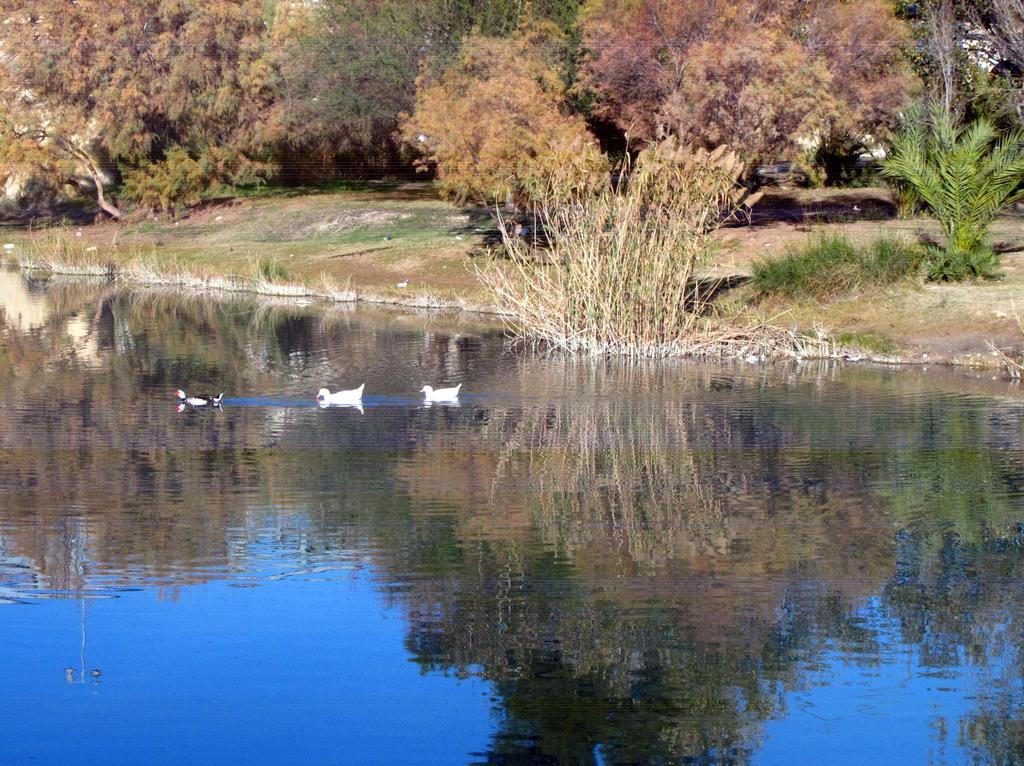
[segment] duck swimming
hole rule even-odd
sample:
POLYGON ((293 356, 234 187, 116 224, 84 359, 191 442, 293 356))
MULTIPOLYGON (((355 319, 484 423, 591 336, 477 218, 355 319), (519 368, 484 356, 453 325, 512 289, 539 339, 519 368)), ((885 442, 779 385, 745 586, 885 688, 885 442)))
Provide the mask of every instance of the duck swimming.
POLYGON ((322 405, 333 404, 357 404, 361 402, 363 391, 366 385, 364 384, 355 389, 338 391, 332 394, 327 388, 321 388, 316 395, 316 401, 322 405))
POLYGON ((435 389, 428 385, 424 386, 421 391, 425 396, 425 401, 430 402, 452 402, 458 399, 460 389, 462 384, 461 383, 454 387, 448 388, 435 389))
POLYGON ((192 407, 196 407, 219 406, 224 396, 224 391, 216 396, 205 395, 201 396, 187 396, 185 392, 180 389, 176 391, 176 396, 181 404, 186 404, 192 407))

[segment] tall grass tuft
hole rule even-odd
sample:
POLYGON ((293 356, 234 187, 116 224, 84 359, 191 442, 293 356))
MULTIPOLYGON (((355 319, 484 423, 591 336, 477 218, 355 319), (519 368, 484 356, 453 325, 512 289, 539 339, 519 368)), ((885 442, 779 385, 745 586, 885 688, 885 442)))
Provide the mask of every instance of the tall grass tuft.
POLYGON ((113 278, 116 270, 108 254, 100 253, 97 246, 91 245, 56 231, 47 231, 31 239, 27 252, 19 251, 15 256, 16 262, 20 268, 66 275, 93 276, 113 278))
POLYGON ((754 263, 751 282, 755 293, 760 296, 811 297, 820 301, 827 301, 862 289, 882 287, 909 279, 919 274, 927 253, 922 247, 896 239, 882 239, 866 245, 855 245, 842 235, 823 235, 805 247, 792 250, 781 258, 764 259, 754 263))
POLYGON ((921 210, 923 203, 920 195, 913 187, 898 179, 883 176, 892 196, 896 209, 897 217, 905 220, 914 218, 921 210))
POLYGON ((523 240, 504 229, 504 248, 511 266, 494 265, 478 273, 501 309, 510 315, 515 334, 574 351, 652 356, 692 353, 697 345, 703 346, 712 327, 702 311, 714 288, 701 286, 694 278, 696 269, 713 253, 712 235, 726 217, 735 212, 747 193, 736 184, 743 167, 737 156, 722 147, 712 152, 687 149, 670 137, 640 152, 632 167, 627 167, 615 182, 582 175, 577 182, 565 182, 576 168, 570 156, 545 188, 533 190, 535 213, 545 242, 523 240))
POLYGON ((253 259, 252 263, 255 278, 259 281, 270 283, 287 281, 289 278, 289 273, 286 267, 276 260, 266 256, 264 256, 257 261, 253 259))

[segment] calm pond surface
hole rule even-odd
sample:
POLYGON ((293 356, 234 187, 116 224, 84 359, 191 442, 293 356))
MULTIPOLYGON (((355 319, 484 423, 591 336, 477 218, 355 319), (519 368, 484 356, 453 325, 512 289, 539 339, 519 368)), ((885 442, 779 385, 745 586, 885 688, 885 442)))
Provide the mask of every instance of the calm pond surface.
POLYGON ((1005 382, 917 370, 899 372, 822 364, 762 366, 584 361, 508 349, 499 328, 448 316, 365 308, 329 311, 116 290, 102 285, 40 284, 0 273, 0 764, 306 763, 571 764, 1020 763, 1024 758, 1024 407, 1019 389, 1005 382), (314 407, 314 392, 366 382, 363 409, 314 407), (229 392, 222 410, 177 412, 173 390, 229 392), (462 382, 461 406, 421 406, 419 387, 462 382))

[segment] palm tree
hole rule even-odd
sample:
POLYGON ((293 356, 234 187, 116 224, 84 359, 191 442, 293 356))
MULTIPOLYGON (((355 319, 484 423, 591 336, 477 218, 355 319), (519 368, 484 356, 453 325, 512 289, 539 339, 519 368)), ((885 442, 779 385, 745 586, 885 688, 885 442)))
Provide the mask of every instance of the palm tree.
POLYGON ((929 266, 930 278, 955 280, 988 274, 997 264, 997 255, 985 243, 985 236, 991 223, 1002 209, 1024 198, 1024 131, 1016 130, 1001 134, 986 117, 963 126, 938 104, 926 112, 920 108, 910 111, 904 118, 902 131, 894 138, 889 155, 883 162, 882 171, 885 176, 914 190, 929 207, 939 222, 945 239, 945 250, 933 249, 929 266))

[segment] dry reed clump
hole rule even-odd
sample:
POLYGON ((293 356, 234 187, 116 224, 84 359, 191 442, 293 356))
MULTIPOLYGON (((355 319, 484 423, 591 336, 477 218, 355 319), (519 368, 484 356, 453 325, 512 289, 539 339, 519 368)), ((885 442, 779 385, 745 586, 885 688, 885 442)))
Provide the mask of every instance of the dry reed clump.
POLYGON ((112 277, 115 269, 113 264, 103 259, 95 246, 91 246, 58 232, 48 231, 31 239, 27 250, 19 249, 13 252, 13 260, 18 267, 27 270, 35 270, 61 274, 83 276, 112 277))
MULTIPOLYGON (((986 341, 986 344, 992 354, 998 358, 1008 376, 1013 379, 1021 379, 1024 375, 1024 355, 1018 352, 1012 353, 998 347, 992 341, 986 341)), ((1024 317, 1017 313, 1014 305, 1014 318, 1023 337, 1024 335, 1024 317)))
POLYGON ((1019 355, 1010 354, 994 345, 991 341, 985 341, 990 350, 998 359, 1007 375, 1011 378, 1017 380, 1024 377, 1024 359, 1019 355))
POLYGON ((510 268, 494 264, 478 273, 500 307, 510 315, 513 334, 574 351, 642 356, 749 354, 751 346, 774 353, 773 345, 785 340, 785 352, 796 354, 788 335, 754 323, 741 327, 727 327, 707 315, 706 308, 717 286, 695 280, 695 272, 715 251, 712 236, 724 220, 757 201, 737 184, 743 165, 736 155, 723 147, 713 151, 687 149, 671 136, 640 152, 635 162, 613 182, 593 183, 593 176, 583 176, 576 185, 564 181, 577 167, 568 159, 545 188, 533 190, 537 228, 544 235, 527 242, 501 227, 510 268))
POLYGON ((346 278, 343 283, 339 284, 329 275, 325 272, 322 272, 319 281, 321 293, 331 301, 341 303, 349 303, 358 301, 360 297, 353 285, 350 277, 346 278))

